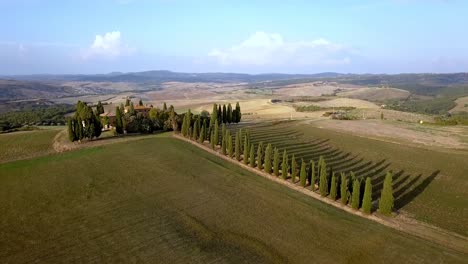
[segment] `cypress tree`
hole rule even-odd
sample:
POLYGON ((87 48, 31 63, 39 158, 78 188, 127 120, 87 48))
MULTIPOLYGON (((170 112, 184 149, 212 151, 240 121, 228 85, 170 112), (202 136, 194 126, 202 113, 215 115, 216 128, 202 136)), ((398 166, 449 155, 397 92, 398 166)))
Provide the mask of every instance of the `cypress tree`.
POLYGON ((241 151, 240 150, 240 136, 239 132, 236 132, 235 137, 235 156, 236 160, 240 160, 241 151))
POLYGON ((73 142, 77 139, 76 138, 74 130, 74 124, 72 123, 72 119, 70 118, 67 119, 68 136, 68 137, 71 142, 73 142))
POLYGON ((247 139, 247 135, 246 135, 244 140, 243 157, 243 163, 247 165, 248 164, 249 156, 249 147, 247 139))
POLYGON ((136 112, 135 111, 133 102, 130 102, 130 104, 128 112, 130 116, 132 116, 136 115, 136 112))
POLYGON ((255 167, 255 150, 253 142, 250 147, 249 160, 250 167, 255 167))
POLYGON ((223 122, 222 127, 222 132, 223 138, 226 132, 226 126, 223 122))
POLYGON ((364 197, 363 195, 362 209, 364 213, 369 214, 371 213, 372 205, 372 185, 371 178, 369 177, 367 177, 365 184, 364 197))
POLYGON ((223 137, 223 140, 221 142, 221 150, 223 155, 226 155, 227 153, 226 139, 223 137))
POLYGON ((200 124, 200 118, 197 118, 197 120, 195 122, 193 130, 192 138, 195 140, 197 140, 199 136, 200 124))
POLYGON ((217 119, 215 124, 214 131, 214 144, 216 147, 219 143, 219 127, 217 121, 217 119))
POLYGON ((139 101, 139 106, 143 106, 143 103, 141 99, 139 101))
POLYGON ((300 185, 303 187, 307 186, 306 185, 307 175, 306 168, 306 164, 302 158, 301 162, 300 179, 300 185))
POLYGON ((211 112, 209 127, 210 131, 212 130, 217 121, 217 104, 213 104, 212 114, 211 112))
POLYGON ((393 185, 392 178, 393 176, 391 172, 387 172, 387 173, 384 180, 383 187, 379 203, 379 212, 385 215, 390 215, 392 212, 394 206, 393 185))
POLYGON ((130 106, 131 102, 129 98, 127 98, 125 104, 126 107, 130 106))
POLYGON ((229 135, 227 139, 228 140, 227 144, 228 148, 228 155, 231 159, 233 156, 233 150, 232 135, 229 135))
POLYGON ((104 108, 101 102, 102 101, 98 101, 98 103, 96 109, 97 114, 99 117, 99 115, 104 113, 104 108))
POLYGON ((257 153, 257 168, 260 170, 264 169, 263 168, 263 156, 264 152, 263 147, 263 142, 260 142, 258 146, 257 153))
POLYGON ((334 173, 333 173, 331 177, 331 183, 330 194, 330 198, 334 201, 336 200, 337 194, 337 180, 334 173))
POLYGON ((292 183, 295 183, 297 174, 297 163, 295 157, 295 155, 293 154, 291 162, 291 179, 292 183))
POLYGON ((326 164, 322 157, 322 163, 321 161, 319 165, 320 171, 319 190, 322 197, 324 197, 328 195, 328 186, 327 169, 326 164))
POLYGON ((206 127, 206 123, 205 121, 202 127, 201 127, 199 135, 199 140, 198 138, 199 143, 203 143, 205 140, 206 127))
POLYGON ((229 102, 227 109, 227 123, 231 124, 232 120, 232 107, 230 103, 229 102))
POLYGON ((289 160, 288 162, 288 157, 286 149, 285 149, 283 153, 283 159, 281 167, 282 173, 282 177, 285 181, 288 177, 288 166, 289 160))
POLYGON ((221 106, 219 103, 217 113, 217 118, 218 124, 222 123, 222 113, 221 106))
POLYGON ((186 113, 184 116, 182 124, 181 133, 185 138, 187 135, 188 128, 187 125, 188 122, 187 121, 188 114, 186 113))
POLYGON ((311 186, 311 190, 314 191, 315 189, 315 185, 317 181, 316 175, 315 164, 315 163, 312 159, 311 161, 311 166, 310 164, 311 168, 310 167, 311 175, 311 183, 310 181, 311 186))
POLYGON ((222 113, 222 121, 224 124, 227 123, 227 111, 225 103, 223 106, 222 113))
POLYGON ((272 150, 273 152, 272 145, 270 144, 268 144, 265 151, 265 156, 264 161, 265 159, 264 166, 264 171, 269 174, 271 174, 272 166, 271 162, 272 158, 272 150))
POLYGON ((250 135, 250 131, 248 128, 246 131, 246 136, 248 143, 246 144, 250 146, 251 144, 250 135))
POLYGON ((210 144, 212 149, 214 150, 216 145, 215 144, 214 130, 212 130, 210 136, 210 144))
POLYGON ((279 175, 279 150, 275 147, 274 151, 273 166, 273 173, 277 178, 279 175))
POLYGON ((353 186, 352 192, 351 205, 353 209, 359 209, 360 201, 360 180, 356 178, 354 181, 353 186))
POLYGON ((241 121, 241 111, 239 102, 237 102, 236 105, 235 109, 236 113, 236 118, 235 122, 238 123, 241 121))
POLYGON ((344 205, 346 205, 348 201, 348 180, 345 173, 343 171, 341 174, 340 195, 341 203, 344 205))
POLYGON ((117 134, 123 134, 123 127, 122 116, 121 109, 118 107, 116 107, 115 127, 115 130, 117 134))
POLYGON ((163 111, 167 111, 168 109, 167 110, 167 105, 165 101, 163 104, 163 111))

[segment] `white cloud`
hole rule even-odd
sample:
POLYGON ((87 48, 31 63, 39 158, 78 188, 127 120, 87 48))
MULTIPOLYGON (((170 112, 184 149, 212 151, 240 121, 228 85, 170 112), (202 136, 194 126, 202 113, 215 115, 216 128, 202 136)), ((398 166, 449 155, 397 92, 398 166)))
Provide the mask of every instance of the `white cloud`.
POLYGON ((350 64, 351 60, 350 56, 354 51, 342 45, 334 43, 322 38, 309 41, 303 41, 291 42, 285 41, 281 35, 274 33, 257 32, 239 44, 227 49, 214 49, 207 55, 217 59, 222 65, 252 65, 256 66, 269 65, 337 65, 350 64))
POLYGON ((82 58, 87 59, 93 57, 103 57, 112 58, 132 53, 134 50, 123 44, 121 40, 121 34, 118 30, 113 32, 109 32, 102 35, 96 35, 93 44, 84 52, 82 58))

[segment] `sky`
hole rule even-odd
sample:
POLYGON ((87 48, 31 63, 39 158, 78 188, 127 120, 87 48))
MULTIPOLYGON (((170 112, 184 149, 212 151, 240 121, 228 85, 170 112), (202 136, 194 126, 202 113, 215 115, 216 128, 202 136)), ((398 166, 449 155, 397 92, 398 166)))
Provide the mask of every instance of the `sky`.
POLYGON ((294 73, 338 72, 343 73, 373 73, 468 72, 468 1, 460 0, 345 0, 287 1, 267 0, 206 1, 162 0, 0 0, 0 75, 33 74, 84 74, 157 70, 167 70, 185 72, 294 73))

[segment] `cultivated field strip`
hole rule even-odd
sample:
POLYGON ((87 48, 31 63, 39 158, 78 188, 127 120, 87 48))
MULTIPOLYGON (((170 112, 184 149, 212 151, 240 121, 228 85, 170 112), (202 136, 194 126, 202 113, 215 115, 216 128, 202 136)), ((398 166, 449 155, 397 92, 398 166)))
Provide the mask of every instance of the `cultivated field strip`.
POLYGON ((373 193, 372 195, 374 202, 380 197, 380 193, 383 187, 383 181, 388 170, 394 172, 393 183, 396 209, 400 209, 416 197, 418 187, 426 184, 434 178, 434 174, 423 180, 421 175, 411 175, 399 168, 395 168, 391 166, 391 161, 383 159, 377 162, 364 159, 358 153, 346 152, 330 145, 328 138, 313 138, 291 127, 290 128, 287 122, 276 124, 249 124, 231 125, 230 128, 233 135, 242 128, 244 136, 246 130, 250 130, 251 141, 254 145, 255 153, 260 142, 266 147, 267 143, 279 149, 281 160, 283 151, 286 150, 289 156, 290 163, 293 155, 300 166, 302 159, 309 167, 312 160, 316 163, 322 155, 330 169, 338 176, 342 172, 348 174, 352 172, 359 178, 364 181, 367 177, 371 178, 373 186, 373 193))

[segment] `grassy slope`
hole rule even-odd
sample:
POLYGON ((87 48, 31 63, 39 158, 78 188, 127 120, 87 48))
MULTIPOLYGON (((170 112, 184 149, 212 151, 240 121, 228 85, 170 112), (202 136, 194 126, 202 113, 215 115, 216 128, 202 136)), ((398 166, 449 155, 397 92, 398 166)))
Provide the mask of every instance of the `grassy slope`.
POLYGON ((463 262, 465 256, 408 236, 360 218, 345 213, 243 170, 184 142, 163 136, 81 150, 64 154, 8 163, 0 165, 0 237, 0 262, 27 262, 33 260, 43 262, 115 262, 119 261, 130 262, 200 263, 217 262, 292 262, 351 263, 404 262, 463 262))
POLYGON ((468 219, 468 202, 466 198, 468 194, 468 168, 466 164, 468 157, 468 153, 458 152, 445 152, 413 147, 405 145, 391 143, 349 135, 345 133, 315 128, 305 125, 300 125, 296 129, 309 136, 330 139, 330 144, 343 150, 355 153, 367 160, 378 161, 385 159, 391 163, 389 168, 395 171, 404 170, 403 177, 410 176, 409 181, 421 174, 418 183, 436 171, 440 170, 440 172, 424 191, 408 204, 403 207, 405 211, 409 212, 419 219, 468 236, 468 226, 459 219, 468 219))
POLYGON ((14 160, 30 158, 44 155, 49 154, 54 152, 52 145, 54 137, 60 131, 55 129, 47 130, 21 132, 17 132, 5 134, 0 134, 0 149, 3 151, 0 151, 0 163, 6 162, 14 160))

